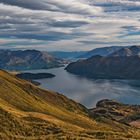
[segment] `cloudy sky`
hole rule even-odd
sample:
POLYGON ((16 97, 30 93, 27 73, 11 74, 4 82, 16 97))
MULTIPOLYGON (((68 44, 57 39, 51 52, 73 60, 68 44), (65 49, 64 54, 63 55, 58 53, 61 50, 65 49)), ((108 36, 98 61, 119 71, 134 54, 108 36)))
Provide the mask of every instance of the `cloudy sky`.
POLYGON ((0 48, 11 49, 31 49, 56 50, 64 51, 83 50, 89 50, 97 47, 119 45, 123 45, 140 44, 140 0, 0 0, 0 48))

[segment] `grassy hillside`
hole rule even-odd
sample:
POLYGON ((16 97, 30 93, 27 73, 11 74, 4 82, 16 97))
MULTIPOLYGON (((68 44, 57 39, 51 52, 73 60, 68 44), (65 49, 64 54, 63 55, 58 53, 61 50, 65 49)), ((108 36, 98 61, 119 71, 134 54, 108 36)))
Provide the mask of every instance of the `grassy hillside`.
POLYGON ((9 139, 28 139, 32 140, 39 139, 43 140, 44 139, 50 140, 54 139, 81 139, 85 140, 102 139, 130 139, 128 138, 140 139, 140 130, 136 127, 126 124, 128 122, 119 122, 118 120, 107 118, 109 117, 104 117, 104 121, 100 121, 100 119, 97 119, 97 112, 94 110, 89 110, 85 107, 78 103, 74 101, 69 99, 62 95, 54 92, 41 89, 34 85, 24 80, 22 80, 6 72, 7 71, 0 70, 0 124, 1 122, 0 129, 0 139, 8 140, 9 139))

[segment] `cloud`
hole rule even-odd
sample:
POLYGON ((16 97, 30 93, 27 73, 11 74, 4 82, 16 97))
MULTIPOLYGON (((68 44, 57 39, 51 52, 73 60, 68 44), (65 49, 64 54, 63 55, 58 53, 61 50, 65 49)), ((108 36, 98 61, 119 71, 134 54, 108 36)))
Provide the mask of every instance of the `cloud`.
POLYGON ((39 0, 41 1, 33 0, 23 0, 25 1, 17 0, 0 0, 0 38, 5 40, 4 43, 0 43, 0 48, 34 48, 40 49, 59 50, 82 50, 91 49, 95 47, 100 47, 106 45, 127 45, 131 43, 138 44, 140 43, 139 37, 140 33, 140 4, 139 0, 89 0, 64 0, 66 1, 58 0, 39 0), (26 39, 26 43, 22 42, 26 39), (32 42, 33 39, 35 43, 32 42))
POLYGON ((111 12, 115 11, 113 12, 126 11, 140 11, 140 1, 138 0, 101 0, 99 1, 95 0, 95 2, 96 4, 94 5, 104 7, 106 12, 111 12))
POLYGON ((87 14, 98 13, 96 12, 103 10, 99 7, 95 6, 94 7, 87 4, 79 1, 77 0, 76 1, 72 0, 63 1, 61 0, 39 0, 41 1, 33 0, 29 0, 31 1, 27 0, 22 1, 16 0, 1 0, 2 3, 15 6, 21 7, 26 9, 46 11, 50 11, 63 12, 67 13, 82 14, 87 14))

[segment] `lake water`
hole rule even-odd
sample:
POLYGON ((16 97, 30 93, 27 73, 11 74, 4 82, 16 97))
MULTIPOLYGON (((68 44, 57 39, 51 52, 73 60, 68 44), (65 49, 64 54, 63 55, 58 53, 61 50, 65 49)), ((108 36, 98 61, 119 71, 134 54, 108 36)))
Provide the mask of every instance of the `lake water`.
POLYGON ((63 67, 60 68, 56 68, 45 70, 37 70, 27 71, 30 72, 34 73, 43 72, 48 72, 56 75, 56 77, 51 79, 46 79, 36 80, 41 83, 40 87, 56 91, 63 94, 72 99, 90 108, 93 107, 95 107, 96 102, 103 99, 114 99, 121 102, 125 103, 134 104, 140 104, 140 80, 102 80, 104 79, 99 80, 83 78, 69 73, 66 71, 65 71, 63 67))

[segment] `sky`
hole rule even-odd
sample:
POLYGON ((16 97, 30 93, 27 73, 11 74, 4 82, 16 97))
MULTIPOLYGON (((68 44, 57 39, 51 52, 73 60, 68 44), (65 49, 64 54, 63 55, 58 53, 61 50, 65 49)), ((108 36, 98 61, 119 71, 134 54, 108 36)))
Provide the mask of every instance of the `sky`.
POLYGON ((79 51, 90 50, 94 48, 104 47, 109 46, 117 46, 136 45, 140 45, 140 0, 0 0, 0 49, 35 49, 51 51, 79 51))

